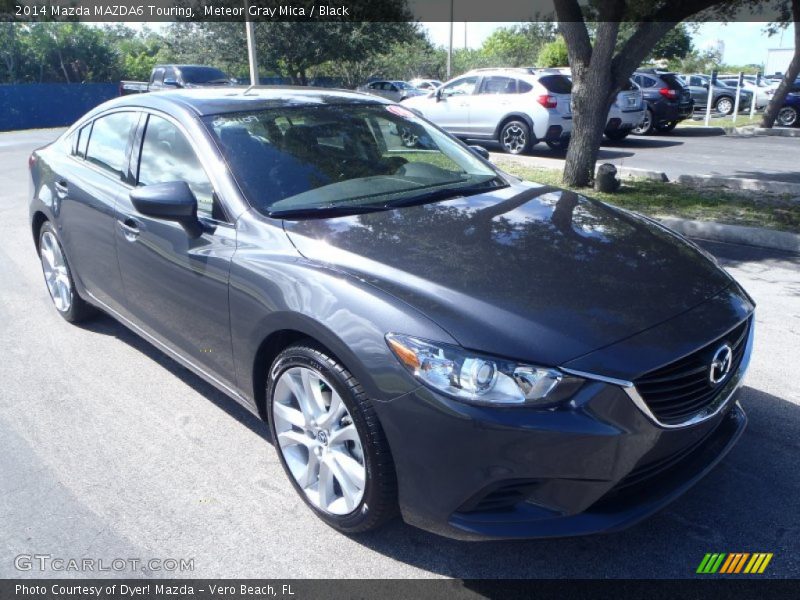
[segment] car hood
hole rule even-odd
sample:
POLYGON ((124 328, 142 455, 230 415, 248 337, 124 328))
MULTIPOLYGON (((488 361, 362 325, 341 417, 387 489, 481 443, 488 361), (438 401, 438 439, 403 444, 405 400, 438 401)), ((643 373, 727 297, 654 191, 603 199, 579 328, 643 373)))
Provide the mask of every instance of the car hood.
POLYGON ((645 219, 568 191, 524 183, 483 194, 424 205, 352 216, 284 222, 285 231, 299 252, 309 259, 324 263, 388 292, 428 316, 466 348, 545 365, 557 365, 657 325, 700 304, 729 286, 732 280, 695 247, 669 231, 645 219))

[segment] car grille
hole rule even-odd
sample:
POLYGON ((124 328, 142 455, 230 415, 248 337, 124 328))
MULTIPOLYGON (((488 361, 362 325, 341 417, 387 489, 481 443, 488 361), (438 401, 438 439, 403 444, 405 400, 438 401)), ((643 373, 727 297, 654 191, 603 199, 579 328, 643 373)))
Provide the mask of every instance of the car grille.
POLYGON ((662 423, 672 425, 680 424, 692 418, 714 402, 724 385, 738 370, 745 352, 750 323, 748 319, 732 330, 699 350, 666 366, 650 372, 634 382, 637 391, 655 417, 662 423), (711 385, 708 378, 710 365, 713 355, 723 342, 729 343, 732 350, 732 364, 726 379, 715 385, 711 385))

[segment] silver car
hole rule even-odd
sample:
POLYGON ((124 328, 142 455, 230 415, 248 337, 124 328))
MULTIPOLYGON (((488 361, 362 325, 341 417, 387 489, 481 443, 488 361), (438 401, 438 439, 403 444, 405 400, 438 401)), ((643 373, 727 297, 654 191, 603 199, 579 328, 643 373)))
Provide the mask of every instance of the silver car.
POLYGON ((407 98, 425 94, 426 92, 418 89, 404 81, 391 81, 385 80, 383 81, 375 81, 358 88, 359 91, 383 97, 395 102, 399 102, 407 98))
POLYGON ((406 99, 402 104, 458 137, 478 141, 498 141, 505 151, 512 154, 521 154, 540 141, 544 141, 553 149, 565 147, 572 129, 571 96, 571 82, 562 74, 523 68, 477 69, 447 82, 441 87, 427 95, 406 99))

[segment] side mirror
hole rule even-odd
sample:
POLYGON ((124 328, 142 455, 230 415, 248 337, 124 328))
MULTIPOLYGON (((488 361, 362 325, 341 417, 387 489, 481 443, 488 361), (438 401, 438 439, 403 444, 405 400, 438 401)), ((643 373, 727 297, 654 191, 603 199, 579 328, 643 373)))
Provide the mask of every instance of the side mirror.
POLYGON ((443 99, 442 88, 437 88, 434 94, 435 94, 436 102, 438 102, 442 100, 443 99))
POLYGON ((185 181, 176 181, 150 185, 134 189, 130 193, 130 198, 135 209, 143 215, 165 220, 175 221, 181 224, 191 238, 199 237, 203 231, 203 227, 197 217, 197 199, 185 181))
POLYGON ((702 86, 703 88, 707 89, 709 88, 709 84, 707 83, 703 83, 702 86))
POLYGON ((182 87, 177 80, 173 79, 169 78, 171 79, 164 79, 163 81, 163 85, 166 86, 175 87, 177 88, 182 87))
POLYGON ((475 145, 470 145, 469 148, 473 153, 486 160, 490 160, 490 155, 489 151, 485 148, 481 146, 475 145))

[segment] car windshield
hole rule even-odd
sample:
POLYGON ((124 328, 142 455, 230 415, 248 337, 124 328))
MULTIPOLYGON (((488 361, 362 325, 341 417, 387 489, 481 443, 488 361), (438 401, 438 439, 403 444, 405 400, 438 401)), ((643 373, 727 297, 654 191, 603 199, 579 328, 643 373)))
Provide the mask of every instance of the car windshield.
POLYGON ((251 205, 262 214, 302 218, 383 210, 403 205, 424 203, 481 192, 508 185, 497 172, 457 141, 428 124, 407 109, 396 105, 353 103, 292 106, 208 116, 203 121, 216 140, 237 182, 251 205))
POLYGON ((196 84, 221 83, 229 83, 229 78, 224 72, 219 69, 211 67, 180 67, 181 74, 185 83, 196 84))

